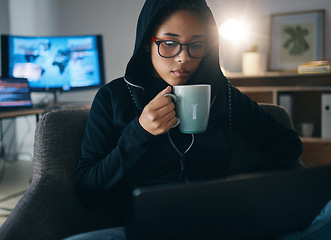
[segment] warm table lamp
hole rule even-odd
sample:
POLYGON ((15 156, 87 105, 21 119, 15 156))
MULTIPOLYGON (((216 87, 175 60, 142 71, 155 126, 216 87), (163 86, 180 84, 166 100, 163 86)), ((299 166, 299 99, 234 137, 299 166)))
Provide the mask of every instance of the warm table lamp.
MULTIPOLYGON (((244 41, 248 42, 250 30, 250 26, 248 25, 246 21, 238 21, 234 19, 229 19, 223 23, 219 28, 219 33, 221 37, 232 42, 236 44, 243 44, 244 41)), ((257 45, 253 45, 250 50, 244 53, 242 59, 242 69, 244 75, 257 75, 261 74, 265 72, 266 64, 266 57, 262 54, 257 51, 257 45)))

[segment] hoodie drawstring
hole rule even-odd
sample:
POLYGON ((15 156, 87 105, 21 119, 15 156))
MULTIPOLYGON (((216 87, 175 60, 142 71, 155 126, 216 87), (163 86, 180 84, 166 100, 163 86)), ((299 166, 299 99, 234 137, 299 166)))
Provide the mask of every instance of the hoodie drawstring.
POLYGON ((144 91, 146 90, 143 87, 133 84, 128 81, 127 81, 125 77, 123 77, 123 78, 126 83, 130 94, 132 99, 134 102, 139 111, 141 112, 143 111, 142 107, 138 104, 131 90, 131 87, 134 87, 142 89, 144 91))
POLYGON ((189 180, 187 178, 184 173, 185 161, 185 154, 190 150, 194 143, 195 139, 194 134, 191 134, 192 138, 191 143, 187 149, 183 152, 180 151, 172 140, 169 130, 168 132, 168 137, 173 147, 180 156, 180 167, 181 167, 179 176, 179 180, 182 180, 184 177, 186 184, 189 184, 189 180))

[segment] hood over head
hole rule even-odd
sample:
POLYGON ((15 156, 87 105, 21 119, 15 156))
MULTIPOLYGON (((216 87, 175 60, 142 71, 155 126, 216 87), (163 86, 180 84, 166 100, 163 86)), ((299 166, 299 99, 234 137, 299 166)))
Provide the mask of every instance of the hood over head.
POLYGON ((125 76, 126 80, 132 84, 140 86, 147 90, 155 89, 156 94, 168 85, 165 81, 159 78, 155 78, 153 72, 153 67, 150 54, 145 45, 150 44, 152 31, 156 27, 153 25, 157 22, 158 17, 162 16, 162 11, 167 7, 175 3, 182 2, 193 3, 204 8, 206 20, 207 32, 210 44, 208 53, 202 60, 197 70, 187 84, 212 84, 212 95, 225 87, 227 82, 221 71, 219 61, 219 39, 217 27, 212 13, 205 0, 146 0, 139 17, 137 25, 135 45, 133 54, 127 66, 125 76))

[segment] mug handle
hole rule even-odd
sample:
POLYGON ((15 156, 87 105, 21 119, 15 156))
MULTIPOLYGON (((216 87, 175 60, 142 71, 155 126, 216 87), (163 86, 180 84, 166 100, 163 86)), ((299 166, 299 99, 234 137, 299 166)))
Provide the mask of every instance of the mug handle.
MULTIPOLYGON (((170 94, 164 94, 164 96, 169 96, 175 104, 177 102, 177 98, 176 95, 172 94, 168 93, 170 94)), ((178 119, 176 123, 175 122, 174 126, 171 127, 174 128, 178 126, 180 122, 180 120, 181 119, 177 118, 178 119)))
POLYGON ((164 94, 164 96, 169 96, 172 100, 172 101, 176 103, 177 102, 177 98, 176 95, 172 94, 168 93, 170 94, 164 94))

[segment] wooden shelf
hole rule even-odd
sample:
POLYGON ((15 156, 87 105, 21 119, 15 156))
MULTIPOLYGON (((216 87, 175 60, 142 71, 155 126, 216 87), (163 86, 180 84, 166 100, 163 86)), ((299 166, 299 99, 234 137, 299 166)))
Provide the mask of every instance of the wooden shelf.
POLYGON ((247 87, 240 87, 239 85, 238 89, 239 89, 246 92, 269 92, 267 91, 274 92, 299 92, 318 91, 331 91, 331 85, 330 87, 310 86, 284 86, 286 87, 280 86, 271 86, 267 87, 261 86, 262 87, 255 86, 251 87, 245 86, 247 87))
POLYGON ((233 72, 225 71, 224 74, 227 78, 231 79, 246 78, 244 79, 253 78, 251 79, 260 78, 265 78, 278 77, 276 78, 283 77, 289 77, 306 76, 310 77, 311 76, 315 77, 318 76, 326 76, 331 75, 331 73, 327 73, 309 74, 300 74, 296 71, 274 71, 262 72, 261 74, 257 75, 246 75, 241 72, 233 72))
POLYGON ((330 165, 331 163, 331 139, 328 140, 324 139, 308 139, 304 138, 302 139, 303 145, 303 153, 301 157, 303 164, 308 167, 313 167, 317 166, 330 165))
MULTIPOLYGON (((331 144, 331 138, 327 138, 311 137, 300 137, 300 138, 303 142, 312 143, 322 143, 331 144)), ((331 148, 330 149, 331 151, 331 148)), ((330 156, 331 158, 331 155, 330 156)))
POLYGON ((279 86, 283 87, 288 86, 301 86, 299 87, 307 86, 311 87, 315 86, 322 87, 331 87, 331 73, 315 74, 300 74, 289 72, 269 72, 258 76, 246 76, 242 74, 235 73, 230 73, 225 75, 230 81, 234 86, 247 86, 251 87, 256 86, 279 86))
POLYGON ((301 137, 304 148, 302 156, 302 160, 305 165, 309 167, 331 164, 331 139, 324 138, 320 138, 321 134, 321 95, 324 93, 331 93, 331 73, 315 74, 298 74, 294 72, 270 72, 257 76, 246 76, 241 73, 229 73, 225 74, 232 84, 255 101, 259 103, 266 103, 279 104, 280 96, 288 95, 291 99, 292 105, 290 113, 295 127, 297 130, 302 122, 314 122, 314 134, 312 138, 301 137))

